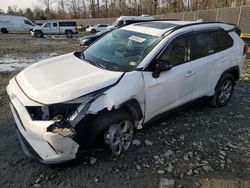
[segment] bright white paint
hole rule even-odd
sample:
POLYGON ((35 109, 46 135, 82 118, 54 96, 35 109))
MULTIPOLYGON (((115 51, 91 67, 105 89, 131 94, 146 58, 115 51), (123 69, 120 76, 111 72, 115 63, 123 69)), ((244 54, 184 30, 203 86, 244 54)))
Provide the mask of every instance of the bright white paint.
POLYGON ((35 24, 27 18, 22 16, 16 16, 4 15, 0 15, 0 31, 1 33, 2 29, 7 29, 8 32, 29 32, 30 28, 36 25, 35 24), (30 24, 27 24, 28 23, 30 24))
POLYGON ((108 28, 109 25, 105 24, 96 24, 98 25, 91 26, 86 29, 87 32, 92 32, 90 33, 96 32, 105 31, 109 30, 109 26, 108 28))
POLYGON ((31 28, 31 35, 34 36, 35 36, 35 32, 37 31, 41 31, 43 35, 51 35, 49 34, 53 35, 66 34, 66 32, 67 30, 72 32, 72 34, 76 34, 77 32, 77 30, 75 26, 60 26, 60 22, 56 21, 52 21, 54 22, 47 22, 45 23, 41 26, 36 26, 31 28))
POLYGON ((122 72, 114 72, 101 69, 86 62, 76 57, 73 53, 70 53, 65 55, 59 56, 45 60, 30 66, 24 70, 19 74, 16 77, 17 82, 22 86, 22 90, 32 99, 40 102, 46 104, 53 104, 68 101, 113 84, 117 81, 122 74, 122 72))
POLYGON ((112 29, 114 29, 122 26, 125 25, 131 24, 131 22, 129 24, 129 21, 146 21, 154 20, 154 17, 152 17, 147 15, 144 15, 140 16, 121 16, 115 20, 113 24, 107 28, 112 29))

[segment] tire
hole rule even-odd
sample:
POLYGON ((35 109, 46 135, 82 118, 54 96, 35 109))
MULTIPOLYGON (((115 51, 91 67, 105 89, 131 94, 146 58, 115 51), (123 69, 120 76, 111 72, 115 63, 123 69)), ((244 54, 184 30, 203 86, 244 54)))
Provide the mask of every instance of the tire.
POLYGON ((221 107, 226 106, 229 102, 232 96, 234 90, 235 84, 235 78, 230 74, 224 74, 220 79, 215 89, 215 93, 213 97, 210 102, 210 105, 214 107, 221 107))
POLYGON ((91 117, 86 126, 84 129, 80 130, 82 128, 78 127, 77 127, 76 131, 78 136, 77 142, 88 147, 93 147, 93 145, 101 145, 106 144, 112 152, 114 154, 117 156, 121 154, 122 152, 123 151, 128 149, 132 141, 133 135, 134 130, 133 132, 134 127, 132 119, 130 115, 127 111, 123 110, 118 111, 104 112, 94 117, 91 117), (128 127, 130 127, 129 132, 131 135, 130 139, 127 143, 126 141, 126 146, 122 146, 122 151, 115 151, 111 146, 110 140, 115 139, 114 134, 120 124, 124 124, 126 122, 128 122, 128 127), (108 142, 107 138, 108 134, 112 137, 108 142), (109 131, 113 131, 112 134, 109 134, 109 131), (78 139, 82 139, 81 141, 78 139))
POLYGON ((96 33, 97 32, 96 29, 92 29, 90 33, 96 33))
POLYGON ((42 31, 33 31, 35 32, 35 36, 38 38, 42 38, 43 36, 43 35, 42 31))
POLYGON ((1 31, 2 33, 7 34, 8 32, 9 31, 5 28, 2 28, 1 31))
POLYGON ((65 34, 67 38, 72 38, 73 34, 73 32, 69 30, 65 31, 65 34))

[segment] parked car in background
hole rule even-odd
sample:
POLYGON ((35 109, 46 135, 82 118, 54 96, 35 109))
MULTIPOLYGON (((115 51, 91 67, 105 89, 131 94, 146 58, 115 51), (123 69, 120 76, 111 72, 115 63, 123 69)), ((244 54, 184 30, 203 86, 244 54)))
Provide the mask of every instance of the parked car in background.
POLYGON ((49 22, 45 23, 41 26, 32 27, 30 31, 32 36, 35 36, 39 38, 43 37, 45 35, 66 35, 67 38, 72 38, 73 34, 77 34, 78 33, 77 28, 76 22, 74 21, 56 21, 52 22, 49 22))
POLYGON ((78 25, 77 28, 78 31, 86 31, 87 28, 91 26, 87 25, 85 25, 85 26, 81 24, 82 25, 78 25))
POLYGON ((23 16, 19 16, 5 15, 0 15, 0 30, 2 33, 17 32, 29 32, 32 27, 36 26, 36 24, 32 22, 32 21, 27 18, 23 16))
POLYGON ((155 19, 156 18, 147 15, 143 15, 141 16, 122 16, 116 19, 114 23, 111 26, 107 27, 111 29, 116 28, 118 28, 122 26, 131 24, 139 22, 147 21, 151 21, 155 19))
POLYGON ((96 24, 98 25, 91 26, 86 29, 87 32, 93 33, 101 31, 107 30, 109 25, 107 24, 96 24))
POLYGON ((85 47, 89 46, 91 44, 99 38, 103 36, 112 30, 103 30, 105 31, 101 31, 91 35, 84 36, 80 38, 80 46, 85 47))
POLYGON ((75 158, 79 148, 87 148, 92 147, 94 143, 102 143, 107 145, 116 157, 129 148, 133 138, 134 130, 143 128, 144 124, 156 119, 165 113, 187 104, 195 100, 207 98, 212 106, 219 107, 227 106, 231 98, 236 84, 240 77, 247 49, 245 44, 236 32, 235 26, 227 24, 214 22, 214 23, 178 21, 153 21, 151 22, 137 23, 114 30, 103 37, 81 52, 75 52, 56 57, 36 63, 22 71, 10 81, 7 90, 10 102, 10 107, 16 122, 18 137, 25 153, 45 163, 55 163, 64 162, 75 158))

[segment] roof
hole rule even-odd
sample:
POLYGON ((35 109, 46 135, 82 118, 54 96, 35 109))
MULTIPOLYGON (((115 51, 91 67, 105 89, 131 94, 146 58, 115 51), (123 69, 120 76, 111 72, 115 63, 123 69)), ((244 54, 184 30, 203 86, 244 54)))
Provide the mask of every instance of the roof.
POLYGON ((153 20, 154 18, 154 17, 146 15, 142 15, 144 16, 121 16, 118 18, 116 19, 119 20, 153 20))
POLYGON ((177 26, 190 24, 193 23, 197 23, 193 21, 150 21, 148 22, 141 22, 129 25, 122 28, 122 29, 127 30, 144 33, 147 34, 155 36, 161 36, 168 31, 177 26))

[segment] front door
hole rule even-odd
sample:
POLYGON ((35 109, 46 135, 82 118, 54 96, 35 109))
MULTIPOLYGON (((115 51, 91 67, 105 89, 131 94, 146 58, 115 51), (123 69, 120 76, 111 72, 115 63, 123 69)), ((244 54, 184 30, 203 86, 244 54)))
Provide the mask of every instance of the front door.
POLYGON ((170 43, 157 59, 149 65, 149 70, 143 72, 145 84, 146 113, 145 121, 149 120, 155 116, 161 113, 183 104, 191 100, 195 81, 195 66, 192 60, 193 56, 193 47, 192 38, 191 34, 186 34, 177 37, 170 43), (154 66, 157 62, 159 63, 163 62, 167 62, 173 67, 169 70, 160 73, 159 78, 153 78, 152 73, 154 66))

